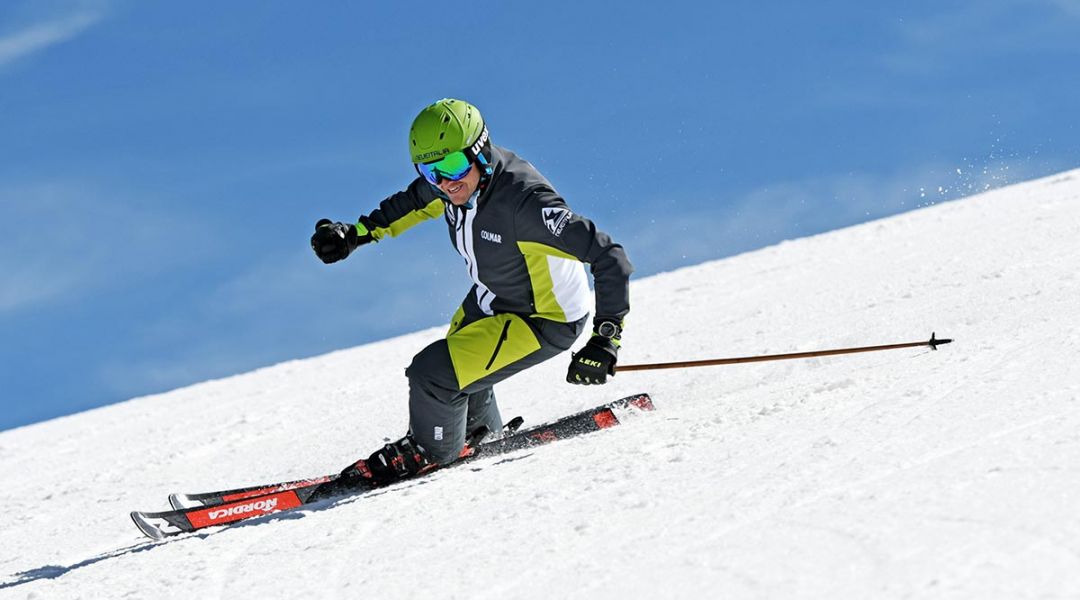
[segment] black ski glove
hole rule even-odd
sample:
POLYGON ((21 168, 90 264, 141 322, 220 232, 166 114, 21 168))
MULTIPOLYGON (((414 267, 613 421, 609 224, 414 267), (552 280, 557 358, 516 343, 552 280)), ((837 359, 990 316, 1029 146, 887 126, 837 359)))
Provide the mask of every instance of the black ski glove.
POLYGON ((328 219, 321 219, 316 223, 315 232, 311 238, 311 246, 318 258, 327 264, 333 263, 344 259, 359 246, 374 241, 373 237, 362 221, 354 225, 349 225, 339 222, 332 222, 328 219))
POLYGON ((602 384, 606 383, 608 374, 614 376, 618 350, 620 345, 621 325, 611 320, 597 320, 594 324, 594 331, 590 339, 579 352, 572 354, 572 358, 567 375, 567 382, 581 385, 602 384))

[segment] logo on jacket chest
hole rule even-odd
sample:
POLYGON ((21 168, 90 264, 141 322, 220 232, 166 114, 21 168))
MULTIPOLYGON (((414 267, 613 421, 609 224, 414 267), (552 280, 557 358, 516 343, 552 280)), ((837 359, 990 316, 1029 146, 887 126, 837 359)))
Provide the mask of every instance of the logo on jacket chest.
POLYGON ((491 242, 498 244, 501 244, 502 242, 501 234, 496 233, 492 233, 485 230, 481 230, 480 234, 482 239, 491 242))

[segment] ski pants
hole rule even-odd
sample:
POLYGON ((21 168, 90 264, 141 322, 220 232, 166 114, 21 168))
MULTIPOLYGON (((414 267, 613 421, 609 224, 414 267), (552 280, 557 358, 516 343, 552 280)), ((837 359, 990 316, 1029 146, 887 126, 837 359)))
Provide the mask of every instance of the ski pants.
POLYGON ((585 327, 588 316, 570 324, 510 313, 487 315, 475 304, 475 294, 470 293, 453 318, 446 337, 429 345, 417 354, 406 371, 409 382, 410 433, 434 463, 445 464, 458 459, 468 433, 484 424, 494 432, 500 431, 503 425, 492 387, 496 383, 559 354, 571 347, 585 327))

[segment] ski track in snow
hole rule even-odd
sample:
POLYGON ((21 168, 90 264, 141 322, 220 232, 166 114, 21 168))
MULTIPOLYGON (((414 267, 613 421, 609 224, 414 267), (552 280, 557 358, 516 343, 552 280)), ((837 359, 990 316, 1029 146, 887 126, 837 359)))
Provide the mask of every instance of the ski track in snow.
POLYGON ((659 409, 611 430, 506 457, 488 459, 362 498, 351 498, 155 543, 140 536, 126 513, 164 508, 170 491, 194 492, 333 472, 406 430, 406 366, 414 353, 444 332, 433 329, 0 433, 0 536, 0 598, 397 598, 525 598, 722 597, 745 598, 1080 598, 1080 326, 1080 171, 1075 171, 635 281, 621 362, 632 363, 784 352, 926 339, 932 330, 957 342, 936 352, 923 349, 735 366, 622 374, 606 387, 578 388, 562 384, 566 361, 563 356, 496 387, 505 418, 520 414, 534 424, 640 391, 650 391, 659 409))

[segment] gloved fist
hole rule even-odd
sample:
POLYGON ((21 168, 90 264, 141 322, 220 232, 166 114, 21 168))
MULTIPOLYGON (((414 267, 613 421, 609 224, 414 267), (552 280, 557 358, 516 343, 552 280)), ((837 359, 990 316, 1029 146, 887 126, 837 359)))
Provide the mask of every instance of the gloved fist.
POLYGON ((596 321, 593 335, 587 343, 579 352, 572 354, 572 358, 567 375, 567 383, 583 385, 602 384, 606 383, 608 374, 614 376, 621 331, 621 327, 613 321, 596 321))
POLYGON ((327 264, 333 263, 344 259, 359 246, 373 241, 373 237, 362 222, 355 225, 349 225, 339 222, 332 222, 327 219, 321 219, 316 223, 315 232, 311 238, 311 246, 318 258, 327 264))

